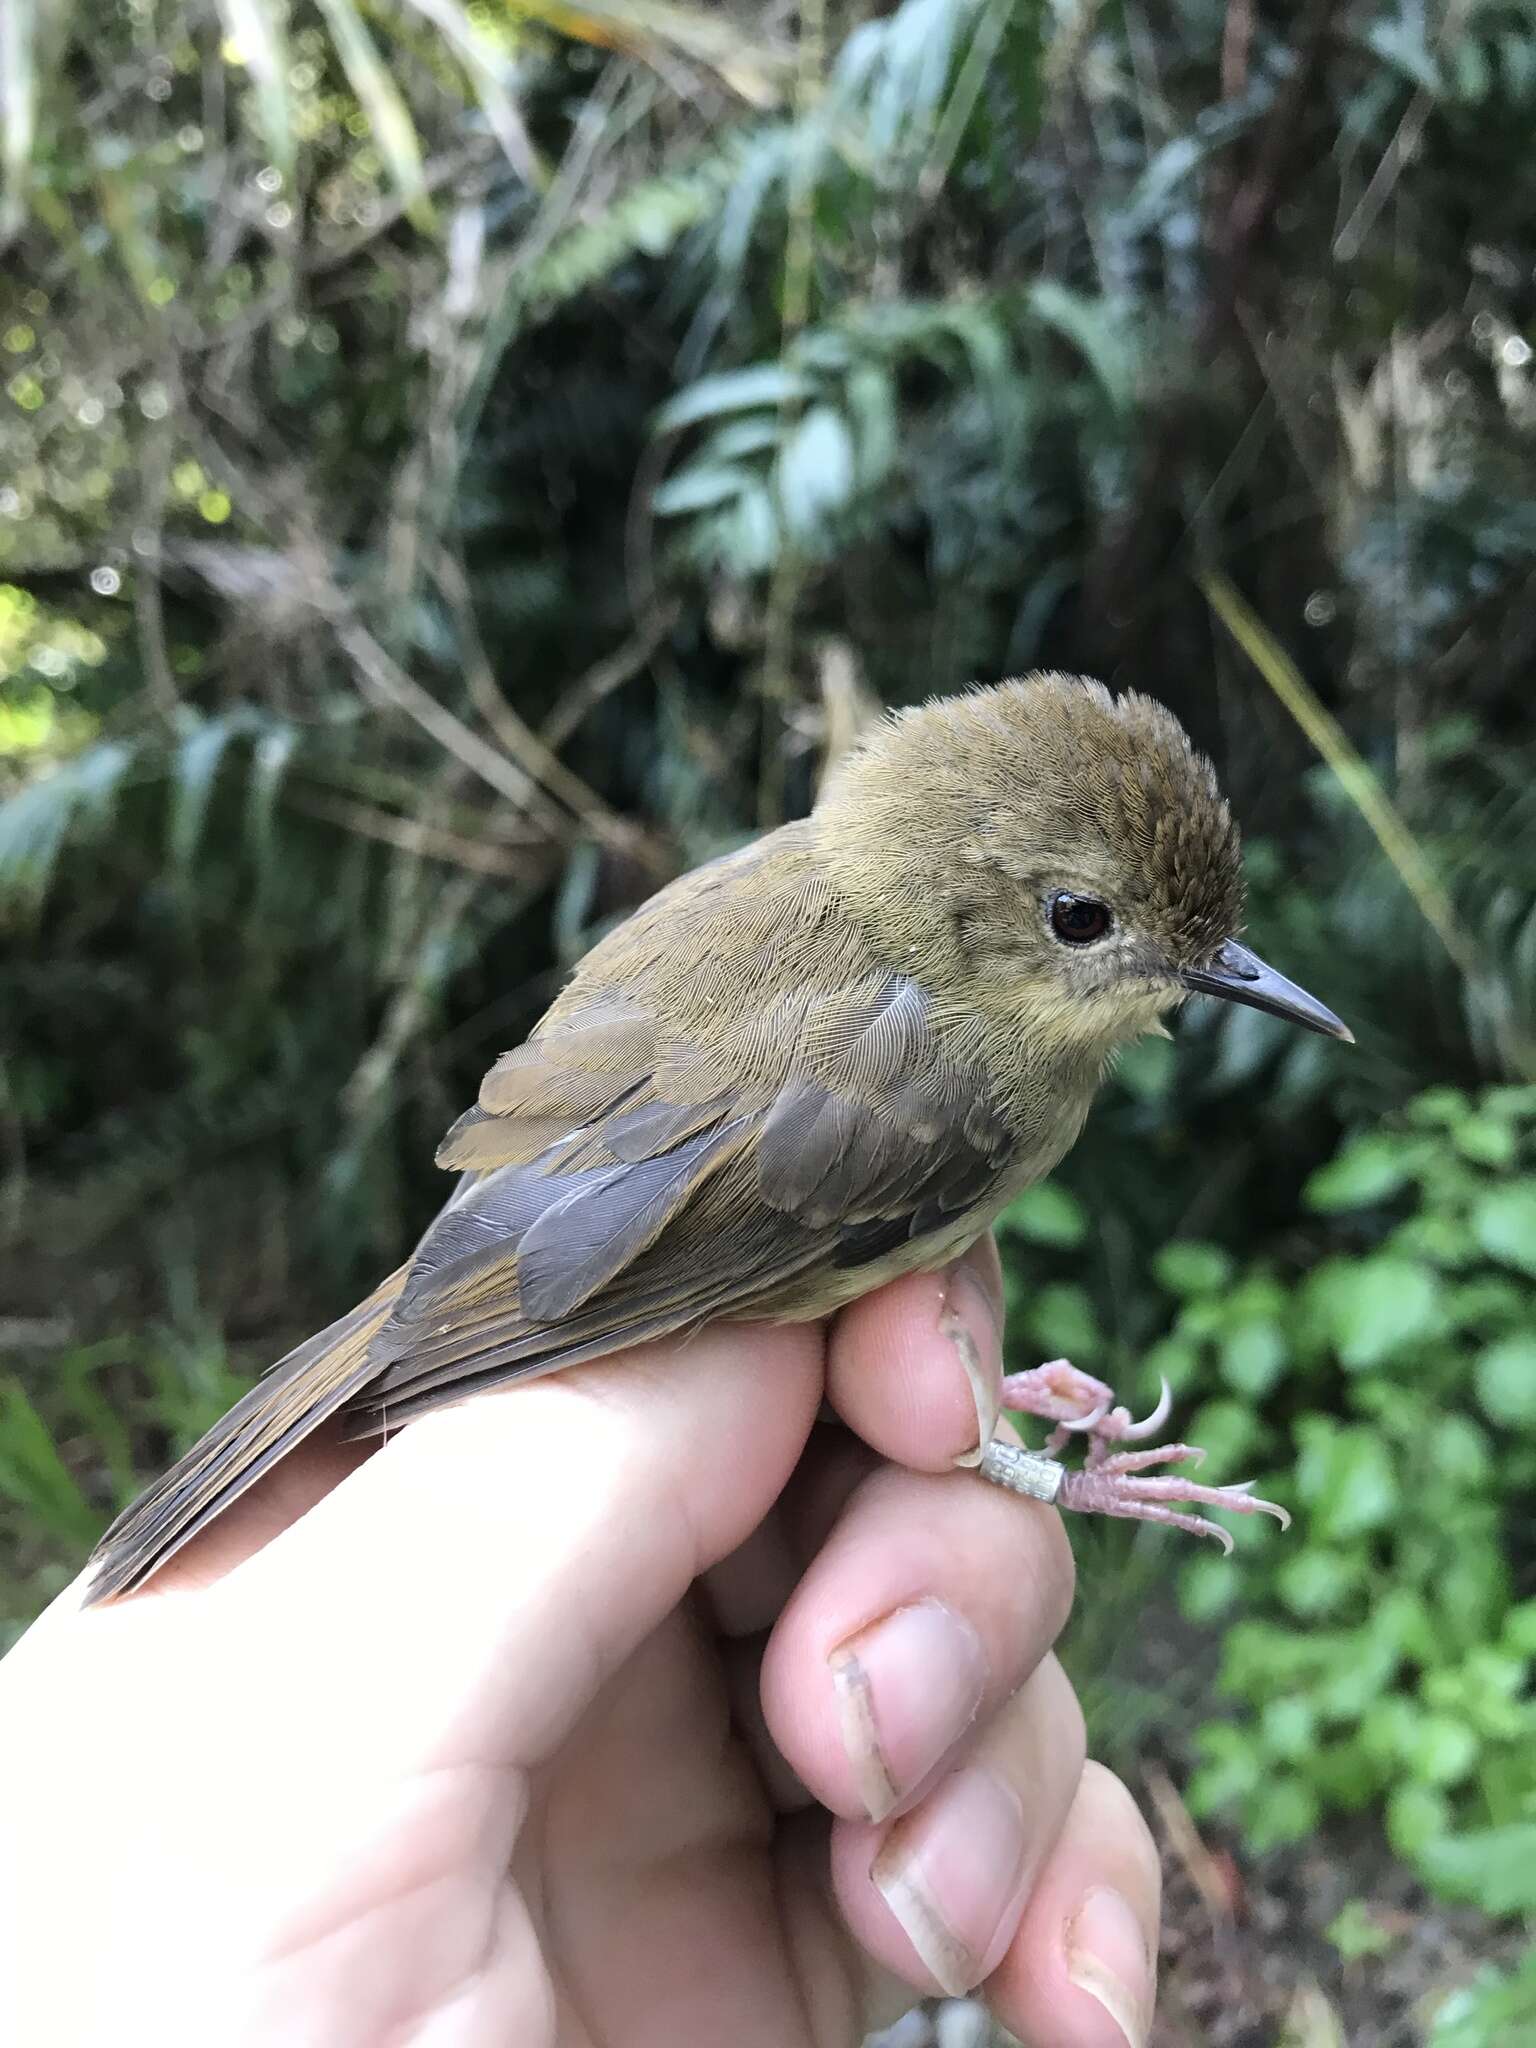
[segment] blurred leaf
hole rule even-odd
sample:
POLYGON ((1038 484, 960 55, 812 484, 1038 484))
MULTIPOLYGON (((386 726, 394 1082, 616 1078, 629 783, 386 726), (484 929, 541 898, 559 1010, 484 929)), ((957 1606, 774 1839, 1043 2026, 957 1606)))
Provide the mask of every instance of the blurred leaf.
POLYGON ((1276 1583, 1281 1599, 1292 1612, 1307 1619, 1325 1618, 1336 1611, 1360 1586, 1365 1573, 1364 1561, 1357 1551, 1334 1551, 1311 1543, 1298 1554, 1287 1558, 1278 1569, 1276 1583))
POLYGON ((1459 1986, 1439 2001, 1426 2048, 1519 2048, 1536 2033, 1536 1948, 1532 1948, 1508 1974, 1485 1966, 1470 1985, 1459 1986))
POLYGON ((1300 1777, 1287 1771, 1271 1770, 1261 1781, 1245 1803, 1246 1832, 1254 1847, 1260 1851, 1303 1839, 1315 1831, 1319 1817, 1319 1803, 1316 1795, 1300 1777))
POLYGON ((1347 1901, 1325 1931, 1326 1938, 1338 1951, 1343 1960, 1348 1963, 1386 1954, 1402 1940, 1402 1933, 1382 1925, 1369 1901, 1356 1898, 1347 1901))
POLYGON ((95 1544, 103 1519, 91 1506, 60 1457, 52 1435, 20 1384, 13 1380, 0 1383, 0 1494, 26 1507, 44 1523, 62 1543, 77 1551, 95 1544))
POLYGON ((1425 1783, 1438 1786, 1454 1785, 1468 1776, 1476 1763, 1479 1746, 1473 1731, 1463 1722, 1444 1714, 1424 1714, 1410 1724, 1402 1756, 1416 1777, 1425 1783))
POLYGON ((1142 1103, 1155 1104, 1165 1099, 1174 1083, 1176 1068, 1176 1049, 1167 1039, 1148 1036, 1129 1046, 1116 1063, 1115 1078, 1135 1099, 1142 1103))
POLYGON ((659 516, 666 517, 699 511, 732 501, 755 482, 753 472, 740 466, 721 464, 698 464, 678 472, 657 488, 652 497, 652 508, 659 516))
POLYGON ((180 743, 171 769, 170 848, 172 865, 185 877, 190 872, 201 838, 218 769, 236 728, 229 720, 218 718, 193 724, 180 743))
POLYGON ((133 761, 133 751, 121 741, 100 741, 0 801, 0 905, 8 900, 26 913, 35 912, 43 903, 67 837, 83 823, 98 830, 110 817, 115 797, 133 761))
POLYGON ((265 883, 270 875, 274 851, 276 802, 281 785, 298 743, 298 733, 290 724, 279 724, 261 733, 254 748, 248 814, 251 841, 254 852, 258 887, 265 883))
POLYGON ((1473 1231, 1480 1245, 1491 1256, 1526 1273, 1536 1275, 1536 1181, 1524 1180, 1491 1189, 1474 1207, 1471 1218, 1473 1231))
POLYGON ((660 433, 674 432, 720 414, 779 406, 809 396, 812 387, 804 377, 773 362, 710 376, 685 388, 656 415, 655 428, 660 433))
POLYGON ((1296 1474, 1299 1496, 1309 1510, 1312 1534, 1316 1541, 1339 1542, 1387 1523, 1397 1510, 1401 1492, 1389 1454, 1377 1437, 1368 1430, 1340 1426, 1309 1418, 1300 1431, 1302 1447, 1296 1474))
POLYGON ((1417 1859, 1431 1882, 1448 1896, 1469 1900, 1486 1912, 1498 1915, 1536 1913, 1536 1820, 1499 1828, 1453 1834, 1437 1830, 1416 1846, 1417 1859))
POLYGON ((1029 1330, 1044 1357, 1062 1356, 1079 1361, 1097 1359, 1102 1345, 1102 1334, 1095 1310, 1086 1290, 1076 1284, 1061 1282, 1045 1286, 1027 1302, 1025 1311, 1029 1330))
POLYGON ((1133 398, 1137 361, 1136 351, 1126 331, 1124 310, 1111 307, 1106 301, 1090 301, 1052 280, 1043 280, 1030 287, 1028 303, 1036 318, 1079 348, 1105 395, 1117 410, 1128 410, 1133 398))
POLYGON ((1374 22, 1367 30, 1366 39, 1370 47, 1416 86, 1436 97, 1441 95, 1442 83, 1434 57, 1425 42, 1420 24, 1404 16, 1394 20, 1374 22))
POLYGON ((1053 1182, 1045 1181, 1028 1188, 1010 1204, 998 1219, 997 1228, 1001 1231, 1015 1231, 1032 1242, 1065 1248, 1081 1245, 1087 1235, 1087 1220, 1081 1205, 1066 1189, 1053 1182))
POLYGON ((1430 1852, 1443 1842, 1447 1833, 1450 1811, 1448 1802, 1443 1792, 1416 1782, 1404 1782, 1396 1785, 1389 1795, 1387 1806, 1387 1826, 1389 1838, 1399 1854, 1430 1870, 1434 1868, 1430 1852))
POLYGON ((1413 1341, 1426 1342, 1438 1334, 1440 1323, 1440 1283, 1432 1269, 1386 1252, 1361 1260, 1332 1260, 1312 1273, 1307 1286, 1308 1305, 1331 1337, 1345 1366, 1356 1371, 1371 1367, 1413 1341))
POLYGON ((1536 1659, 1536 1599, 1530 1599, 1510 1608, 1504 1618, 1502 1640, 1507 1649, 1520 1659, 1536 1659))
POLYGON ((1287 1348, 1283 1332, 1277 1323, 1267 1318, 1241 1321, 1224 1336, 1221 1346, 1221 1366, 1223 1377, 1234 1390, 1256 1401, 1268 1393, 1283 1373, 1287 1358, 1287 1348))
POLYGON ((1324 1212, 1342 1211, 1382 1201, 1394 1194, 1409 1180, 1415 1156, 1411 1147, 1400 1137, 1373 1131, 1354 1140, 1309 1178, 1304 1192, 1310 1206, 1324 1212))
POLYGON ((1456 1146, 1466 1157, 1486 1166, 1504 1168, 1514 1164, 1517 1151, 1516 1133, 1512 1125, 1500 1117, 1488 1114, 1468 1117, 1455 1128, 1456 1146))
POLYGON ((1227 1285, 1232 1276, 1233 1265, 1230 1255, 1216 1245, 1194 1242, 1174 1242, 1163 1247, 1154 1258, 1153 1271, 1160 1284, 1173 1293, 1186 1296, 1214 1294, 1227 1285))
POLYGON ((1536 1334, 1521 1332, 1510 1335, 1485 1348, 1476 1358, 1475 1381, 1478 1399, 1489 1418, 1506 1427, 1529 1427, 1536 1424, 1536 1334))
POLYGON ((854 484, 854 459, 851 439, 841 416, 828 405, 812 406, 794 426, 784 447, 777 469, 777 496, 790 535, 813 546, 825 538, 829 521, 846 506, 854 484))

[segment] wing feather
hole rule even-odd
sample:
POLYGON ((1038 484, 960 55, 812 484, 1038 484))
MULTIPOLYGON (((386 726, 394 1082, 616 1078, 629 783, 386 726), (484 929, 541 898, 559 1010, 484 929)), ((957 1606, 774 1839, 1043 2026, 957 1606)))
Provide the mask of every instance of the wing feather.
POLYGON ((351 1426, 366 1431, 503 1380, 574 1363, 718 1316, 790 1311, 815 1270, 857 1268, 954 1221, 987 1198, 1009 1161, 1009 1138, 978 1081, 943 1051, 927 997, 909 978, 867 971, 842 987, 807 985, 773 991, 710 1052, 636 1005, 600 989, 499 1061, 439 1157, 467 1170, 456 1195, 420 1244, 394 1317, 372 1346, 373 1381, 350 1405, 351 1426), (775 1045, 781 1078, 776 1088, 729 1076, 761 1074, 775 1045), (784 1046, 796 1049, 790 1072, 783 1076, 784 1046))

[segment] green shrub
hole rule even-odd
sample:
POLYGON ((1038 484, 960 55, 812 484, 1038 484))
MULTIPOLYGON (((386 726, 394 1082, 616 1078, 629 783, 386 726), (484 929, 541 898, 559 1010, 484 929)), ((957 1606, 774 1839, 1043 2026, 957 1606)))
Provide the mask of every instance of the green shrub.
POLYGON ((1181 1599, 1190 1619, 1226 1624, 1219 1688, 1234 1710, 1199 1729, 1191 1802, 1198 1813, 1233 1812, 1255 1848, 1306 1836, 1325 1814, 1380 1807, 1392 1845, 1436 1890, 1496 1913, 1536 1912, 1536 1614, 1528 1508, 1536 1478, 1536 1087, 1493 1087, 1474 1097, 1443 1087, 1419 1096, 1402 1117, 1354 1138, 1311 1177, 1305 1200, 1326 1231, 1321 1245, 1237 1267, 1215 1246, 1172 1244, 1157 1259, 1156 1276, 1179 1300, 1171 1330, 1147 1360, 1180 1394, 1181 1425, 1222 1479, 1259 1473, 1263 1490, 1292 1508, 1296 1524, 1284 1539, 1244 1523, 1233 1532, 1247 1553, 1240 1572, 1207 1554, 1184 1566, 1181 1599))
POLYGON ((1450 1995, 1437 2010, 1428 2039, 1428 2048, 1518 2048, 1536 2038, 1536 1950, 1532 1951, 1508 1974, 1487 1969, 1473 1984, 1450 1995))

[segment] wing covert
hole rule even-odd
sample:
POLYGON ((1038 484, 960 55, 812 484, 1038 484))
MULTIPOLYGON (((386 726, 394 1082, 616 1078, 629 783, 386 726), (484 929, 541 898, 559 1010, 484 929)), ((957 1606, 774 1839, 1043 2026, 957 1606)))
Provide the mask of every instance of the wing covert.
POLYGON ((466 1170, 458 1190, 420 1244, 394 1318, 374 1344, 379 1376, 354 1409, 375 1427, 485 1384, 591 1357, 715 1316, 790 1313, 816 1273, 871 1264, 930 1232, 946 1232, 994 1189, 1011 1156, 1009 1135, 978 1082, 939 1042, 927 996, 906 976, 866 972, 838 987, 779 989, 707 1051, 639 1006, 606 991, 550 1022, 490 1071, 476 1107, 457 1123, 438 1159, 466 1170), (778 1057, 777 1086, 764 1079, 764 1045, 778 1057))

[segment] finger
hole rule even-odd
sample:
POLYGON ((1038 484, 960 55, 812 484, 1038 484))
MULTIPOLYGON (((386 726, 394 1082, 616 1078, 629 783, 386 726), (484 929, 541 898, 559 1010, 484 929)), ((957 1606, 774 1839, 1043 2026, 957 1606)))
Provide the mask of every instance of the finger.
POLYGON ((769 1642, 762 1679, 765 1719, 789 1766, 823 1803, 839 1814, 880 1820, 919 1795, 1049 1651, 1069 1612, 1073 1583, 1071 1550, 1056 1514, 959 1474, 925 1475, 886 1466, 861 1483, 790 1598, 769 1642))
POLYGON ((832 1325, 828 1351, 828 1395, 841 1417, 883 1456, 914 1469, 940 1471, 977 1448, 978 1405, 969 1376, 974 1372, 995 1386, 1001 1378, 1002 1282, 995 1245, 989 1235, 942 1272, 908 1275, 845 1308, 832 1325))
POLYGON ((1036 1877, 1052 1854, 1073 1800, 1084 1757, 1083 1719, 1072 1689, 1054 1656, 1048 1658, 999 1714, 958 1768, 940 1780, 916 1807, 883 1827, 841 1820, 832 1829, 832 1867, 835 1892, 851 1932, 869 1956, 920 1990, 958 1996, 976 1987, 996 1969, 1011 1948, 1036 1877))
POLYGON ((1145 2048, 1152 2028, 1161 1880, 1158 1856, 1146 1823, 1122 1782, 1091 1761, 1085 1768, 1063 1831, 1033 1890, 1016 1935, 987 1987, 988 1998, 1001 2022, 1036 2048, 1145 2048))
POLYGON ((761 1673, 766 1637, 729 1638, 718 1647, 724 1673, 732 1731, 751 1759, 762 1792, 777 1815, 797 1814, 818 1803, 783 1755, 769 1729, 762 1704, 761 1673))
POLYGON ((704 1609, 725 1637, 766 1634, 783 1610, 805 1567, 841 1513, 850 1495, 878 1462, 870 1449, 837 1422, 819 1422, 811 1433, 804 1453, 774 1509, 739 1547, 701 1579, 704 1609))
POLYGON ((550 1752, 608 1675, 681 1598, 696 1575, 735 1548, 774 1502, 804 1445, 821 1394, 821 1343, 815 1327, 721 1326, 466 1402, 410 1425, 294 1525, 232 1574, 213 1596, 251 1616, 253 1634, 282 1616, 278 1638, 301 1680, 317 1741, 342 1730, 354 1752, 426 1770, 469 1759, 493 1767, 534 1764, 550 1752))

